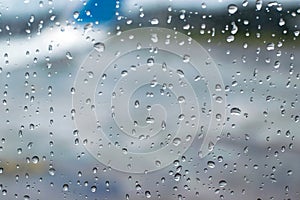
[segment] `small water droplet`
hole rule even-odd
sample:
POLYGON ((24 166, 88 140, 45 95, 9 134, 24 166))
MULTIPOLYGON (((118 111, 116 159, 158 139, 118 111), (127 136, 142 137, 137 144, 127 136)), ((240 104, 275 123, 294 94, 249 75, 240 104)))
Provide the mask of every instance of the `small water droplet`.
POLYGON ((241 110, 239 108, 235 107, 230 110, 231 115, 240 115, 241 114, 241 110))
POLYGON ((184 103, 185 101, 185 97, 183 96, 179 96, 178 99, 177 99, 180 104, 184 103))
POLYGON ((33 156, 32 159, 32 163, 37 164, 39 161, 39 157, 37 156, 33 156))
POLYGON ((228 7, 228 11, 230 14, 234 14, 238 11, 238 7, 234 4, 230 4, 228 7))
POLYGON ((184 72, 180 69, 179 68, 176 72, 180 78, 183 78, 184 76, 184 72))
POLYGON ((65 192, 69 191, 69 185, 68 184, 64 184, 62 190, 63 188, 64 193, 65 192))
POLYGON ((234 35, 231 35, 227 37, 226 41, 230 43, 234 41, 235 39, 234 35))
POLYGON ((92 186, 91 188, 91 192, 93 192, 93 193, 97 191, 97 187, 96 186, 92 186))
POLYGON ((156 18, 154 18, 150 21, 151 25, 155 25, 159 24, 159 20, 156 18))
POLYGON ((256 0, 256 8, 259 12, 261 10, 262 6, 262 0, 256 0))
POLYGON ((166 122, 163 120, 161 124, 162 131, 163 130, 165 130, 166 126, 166 122))
POLYGON ((183 62, 186 63, 190 62, 190 56, 188 55, 184 55, 183 58, 183 62))
POLYGON ((177 137, 173 139, 173 145, 177 146, 180 145, 181 141, 181 139, 177 137))
POLYGON ((209 168, 215 168, 215 163, 212 161, 208 161, 207 164, 209 168))
POLYGON ((54 176, 56 171, 55 169, 51 167, 50 169, 49 167, 48 173, 52 176, 54 176))
POLYGON ((147 58, 147 65, 149 66, 153 66, 154 64, 154 59, 153 58, 149 58, 148 60, 147 58))
POLYGON ((181 174, 180 173, 176 173, 174 176, 174 180, 178 182, 178 180, 179 182, 181 178, 181 174))
POLYGON ((219 181, 219 187, 225 187, 227 184, 228 183, 224 180, 220 180, 222 181, 219 181))
POLYGON ((145 191, 145 194, 146 198, 151 198, 151 194, 150 191, 145 191))
POLYGON ((73 58, 70 52, 66 52, 66 55, 67 59, 72 60, 70 59, 74 59, 73 58))
POLYGON ((98 42, 94 44, 94 49, 101 53, 105 51, 105 44, 101 42, 98 42))
POLYGON ((274 50, 275 46, 274 43, 268 43, 267 46, 266 50, 267 49, 269 51, 270 51, 274 50))
POLYGON ((159 167, 161 166, 161 162, 158 160, 156 160, 155 163, 156 166, 159 167))
POLYGON ((78 19, 79 15, 79 12, 78 11, 74 11, 73 14, 74 19, 78 19))
POLYGON ((128 75, 128 71, 127 70, 124 70, 121 72, 121 76, 124 77, 128 75))
POLYGON ((274 66, 275 69, 278 69, 280 66, 280 61, 275 61, 274 66))

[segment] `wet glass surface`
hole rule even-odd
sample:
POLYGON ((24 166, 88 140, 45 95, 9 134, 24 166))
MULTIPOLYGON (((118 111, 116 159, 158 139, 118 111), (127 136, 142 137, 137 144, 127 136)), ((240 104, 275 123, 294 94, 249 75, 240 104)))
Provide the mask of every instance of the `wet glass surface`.
POLYGON ((300 109, 299 103, 300 55, 299 45, 300 1, 256 1, 214 0, 210 1, 184 0, 157 1, 152 0, 88 1, 74 0, 56 1, 52 0, 38 1, 29 0, 19 1, 4 0, 0 2, 0 179, 0 199, 106 199, 110 200, 125 199, 161 199, 165 200, 202 199, 300 199, 299 121, 300 109))

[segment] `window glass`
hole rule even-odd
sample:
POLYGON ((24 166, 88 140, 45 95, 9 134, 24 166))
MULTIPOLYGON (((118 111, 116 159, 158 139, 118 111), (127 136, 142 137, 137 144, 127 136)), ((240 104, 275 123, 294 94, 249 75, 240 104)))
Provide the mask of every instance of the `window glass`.
POLYGON ((299 121, 300 109, 299 103, 300 53, 299 47, 300 5, 298 0, 265 1, 211 0, 171 0, 167 1, 153 0, 64 0, 60 1, 50 0, 39 1, 31 0, 1 0, 0 8, 0 199, 8 200, 15 199, 96 199, 100 200, 133 199, 187 200, 192 199, 243 199, 247 200, 278 199, 300 199, 299 121))

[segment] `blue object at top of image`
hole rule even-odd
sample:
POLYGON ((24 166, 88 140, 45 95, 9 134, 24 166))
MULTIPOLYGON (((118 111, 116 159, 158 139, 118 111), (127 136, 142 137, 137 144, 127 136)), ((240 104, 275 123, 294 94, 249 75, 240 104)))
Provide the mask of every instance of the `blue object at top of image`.
MULTIPOLYGON (((116 9, 117 11, 116 5, 116 1, 114 0, 91 0, 87 2, 85 6, 84 5, 80 11, 79 10, 79 15, 78 20, 77 18, 78 23, 93 23, 97 22, 101 24, 104 24, 114 20, 112 19, 115 17, 116 9)), ((123 0, 119 0, 120 3, 123 0)))

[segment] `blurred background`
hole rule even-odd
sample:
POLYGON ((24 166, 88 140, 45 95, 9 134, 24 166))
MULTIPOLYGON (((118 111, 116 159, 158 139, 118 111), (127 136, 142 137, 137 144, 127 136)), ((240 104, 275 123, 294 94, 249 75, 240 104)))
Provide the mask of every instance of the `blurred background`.
POLYGON ((0 110, 0 199, 135 199, 262 199, 300 199, 300 172, 299 105, 300 51, 299 47, 300 1, 296 0, 268 1, 207 0, 171 0, 167 1, 151 0, 122 0, 118 1, 70 0, 57 1, 53 0, 36 1, 32 0, 17 1, 13 0, 0 1, 0 86, 1 103, 0 110), (226 95, 226 122, 221 136, 213 151, 204 158, 200 159, 197 146, 193 145, 185 154, 166 168, 146 174, 134 174, 119 172, 100 163, 88 153, 78 134, 73 120, 72 101, 73 87, 77 72, 83 61, 94 48, 96 44, 112 36, 134 28, 154 26, 172 29, 185 34, 197 41, 206 49, 217 65, 223 79, 226 95))

